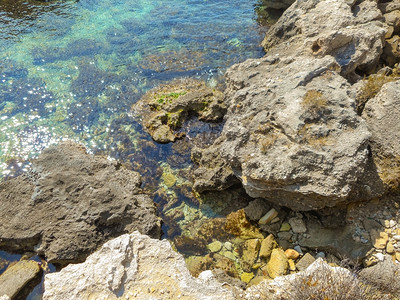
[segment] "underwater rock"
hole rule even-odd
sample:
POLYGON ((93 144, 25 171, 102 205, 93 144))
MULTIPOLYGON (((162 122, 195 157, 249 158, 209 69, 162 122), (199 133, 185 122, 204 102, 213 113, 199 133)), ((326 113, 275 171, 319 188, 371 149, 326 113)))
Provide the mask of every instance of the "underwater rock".
POLYGON ((0 275, 0 296, 6 295, 11 298, 14 299, 30 282, 35 280, 41 273, 41 269, 38 262, 30 260, 22 260, 17 263, 7 268, 5 272, 0 275))
POLYGON ((227 216, 226 221, 224 228, 227 232, 243 239, 263 238, 262 234, 257 227, 251 224, 247 219, 243 208, 235 212, 232 213, 227 216))
POLYGON ((152 137, 156 141, 162 143, 172 142, 181 137, 183 133, 179 131, 184 123, 190 116, 194 114, 201 120, 209 122, 213 122, 221 120, 226 110, 223 100, 223 94, 217 90, 209 88, 202 82, 191 79, 186 79, 182 80, 176 80, 168 84, 162 85, 153 89, 144 95, 138 102, 133 105, 132 110, 142 121, 145 129, 152 137))
POLYGON ((57 146, 52 146, 45 150, 33 163, 32 171, 27 174, 0 183, 0 208, 2 212, 0 224, 0 248, 11 251, 34 251, 41 255, 46 256, 49 262, 62 265, 72 262, 84 261, 85 257, 106 241, 120 234, 136 230, 154 237, 160 237, 161 227, 160 220, 156 215, 156 208, 150 197, 140 191, 141 177, 138 173, 122 168, 120 164, 101 157, 88 155, 83 146, 70 142, 65 142, 57 146))
POLYGON ((47 274, 45 278, 45 291, 43 299, 69 299, 95 298, 100 299, 134 298, 141 299, 178 299, 182 297, 186 299, 236 299, 233 293, 225 288, 212 277, 205 279, 201 276, 197 278, 193 278, 186 267, 184 259, 181 254, 174 251, 167 240, 160 241, 136 232, 130 234, 125 234, 104 244, 100 249, 88 257, 83 264, 71 264, 57 273, 47 274))
POLYGON ((259 255, 260 258, 265 259, 269 258, 272 252, 272 250, 278 246, 277 242, 275 240, 274 236, 271 234, 270 233, 263 241, 262 239, 259 255))
POLYGON ((223 190, 240 183, 240 182, 234 174, 230 166, 219 154, 219 149, 222 139, 218 138, 211 146, 204 148, 195 147, 192 151, 191 156, 192 161, 199 167, 193 171, 193 178, 194 182, 193 187, 194 190, 200 193, 207 191, 218 190, 223 190))
POLYGON ((400 138, 400 125, 398 121, 400 110, 400 98, 399 94, 400 84, 400 79, 394 82, 386 83, 375 97, 367 102, 362 116, 366 120, 368 128, 372 134, 370 141, 371 150, 373 158, 378 170, 379 177, 389 190, 397 190, 400 185, 400 148, 399 144, 400 138))
MULTIPOLYGON (((246 272, 251 272, 253 266, 257 259, 261 244, 259 239, 249 239, 244 242, 242 246, 243 247, 241 259, 241 265, 242 269, 246 272)), ((252 279, 250 278, 249 282, 252 279)))
POLYGON ((285 254, 282 249, 276 248, 277 249, 273 249, 271 255, 270 259, 267 264, 266 270, 267 270, 269 276, 274 279, 275 278, 282 275, 286 274, 288 267, 288 260, 285 254))

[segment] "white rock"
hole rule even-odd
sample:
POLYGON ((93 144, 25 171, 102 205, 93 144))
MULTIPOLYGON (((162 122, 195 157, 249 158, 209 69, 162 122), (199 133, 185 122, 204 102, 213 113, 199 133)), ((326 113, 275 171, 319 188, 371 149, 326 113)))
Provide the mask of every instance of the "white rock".
POLYGON ((182 298, 187 299, 202 299, 206 300, 236 299, 233 292, 222 287, 207 271, 199 278, 193 278, 186 267, 184 259, 181 255, 172 250, 171 246, 167 240, 155 240, 135 232, 131 234, 126 234, 108 242, 97 251, 88 257, 84 263, 69 265, 57 273, 47 274, 45 278, 45 291, 43 299, 71 300, 76 299, 117 299, 117 297, 135 297, 135 299, 165 299, 167 293, 170 300, 182 298))

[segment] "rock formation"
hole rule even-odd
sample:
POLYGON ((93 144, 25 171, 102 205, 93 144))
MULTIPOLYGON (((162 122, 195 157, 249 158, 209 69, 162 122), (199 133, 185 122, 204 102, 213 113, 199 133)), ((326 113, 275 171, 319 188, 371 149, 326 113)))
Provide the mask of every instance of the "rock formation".
POLYGON ((200 191, 217 186, 216 181, 222 181, 230 170, 239 179, 249 195, 255 198, 263 198, 296 210, 306 210, 330 207, 356 199, 367 199, 383 194, 383 185, 373 168, 368 149, 370 134, 364 121, 355 110, 355 100, 349 81, 358 79, 357 71, 369 72, 376 67, 384 45, 384 37, 387 29, 376 3, 372 1, 364 1, 358 4, 353 1, 311 0, 295 2, 269 31, 263 43, 268 55, 260 59, 252 59, 233 66, 226 73, 227 87, 225 94, 228 107, 222 137, 207 152, 216 152, 215 157, 221 156, 224 162, 206 163, 211 166, 195 175, 195 186, 201 186, 200 191), (222 180, 214 174, 223 174, 222 180))
POLYGON ((173 142, 178 138, 182 136, 183 132, 179 132, 184 122, 190 117, 190 113, 198 116, 200 120, 207 121, 214 121, 221 120, 226 110, 223 100, 223 94, 217 90, 209 88, 202 82, 191 79, 177 80, 170 83, 155 88, 144 95, 132 108, 133 112, 141 119, 145 129, 152 137, 157 142, 164 143, 173 142))
POLYGON ((44 151, 33 163, 33 168, 31 173, 0 183, 0 210, 2 211, 0 225, 0 248, 11 251, 35 251, 40 255, 44 255, 50 262, 60 264, 81 261, 105 241, 118 235, 136 230, 154 237, 160 237, 160 220, 156 215, 156 209, 150 197, 141 193, 140 188, 141 179, 138 173, 124 169, 116 162, 111 162, 104 158, 88 155, 83 147, 73 143, 66 142, 58 146, 51 147, 44 151))
POLYGON ((193 278, 187 269, 182 255, 174 252, 166 239, 162 241, 153 239, 134 231, 134 233, 123 235, 106 243, 97 251, 88 257, 84 263, 66 266, 61 272, 46 275, 44 299, 108 299, 116 299, 121 297, 128 299, 209 299, 236 299, 233 292, 225 288, 211 276, 211 271, 204 272, 197 278, 193 278))

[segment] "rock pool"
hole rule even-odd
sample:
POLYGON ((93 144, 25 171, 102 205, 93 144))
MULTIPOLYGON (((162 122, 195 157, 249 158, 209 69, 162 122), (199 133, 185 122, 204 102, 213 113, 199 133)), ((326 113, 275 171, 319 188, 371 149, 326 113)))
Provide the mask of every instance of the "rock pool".
MULTIPOLYGON (((184 142, 163 145, 155 143, 142 129, 140 124, 130 112, 131 106, 149 89, 176 78, 191 77, 203 80, 212 87, 221 86, 226 68, 247 58, 262 56, 263 52, 259 44, 263 37, 263 29, 257 24, 254 8, 257 1, 175 0, 168 1, 129 0, 105 1, 91 0, 73 1, 67 0, 47 2, 27 0, 0 0, 0 181, 29 169, 29 159, 36 157, 40 151, 50 145, 66 139, 75 140, 85 145, 90 152, 103 154, 113 159, 120 159, 130 168, 138 171, 146 178, 143 187, 154 193, 164 218, 173 220, 165 224, 166 238, 180 235, 185 226, 207 216, 218 216, 210 205, 198 210, 198 200, 192 195, 189 176, 187 170, 191 167, 190 152, 184 142), (173 228, 177 219, 179 227, 173 228)), ((204 141, 220 129, 218 125, 194 124, 187 133, 188 138, 199 133, 205 135, 204 141)))

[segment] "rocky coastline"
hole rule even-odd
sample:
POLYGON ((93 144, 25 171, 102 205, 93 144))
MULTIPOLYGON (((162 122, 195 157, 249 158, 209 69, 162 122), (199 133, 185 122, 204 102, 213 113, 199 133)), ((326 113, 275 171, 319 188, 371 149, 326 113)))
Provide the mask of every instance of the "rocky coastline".
POLYGON ((162 187, 153 194, 141 187, 141 174, 128 169, 118 162, 87 154, 82 146, 68 142, 47 149, 34 161, 31 172, 0 183, 0 249, 25 254, 23 259, 0 276, 0 299, 16 299, 23 287, 42 273, 47 262, 58 266, 58 272, 46 274, 44 299, 242 299, 310 299, 312 294, 321 299, 400 299, 400 122, 400 74, 399 70, 400 1, 358 0, 267 1, 266 7, 285 10, 280 18, 268 31, 262 44, 267 55, 234 65, 225 73, 226 86, 223 92, 192 79, 178 80, 151 90, 132 107, 132 114, 141 120, 143 127, 157 143, 173 143, 190 153, 195 167, 181 171, 192 176, 192 184, 186 194, 199 202, 200 207, 211 207, 217 211, 216 217, 208 219, 202 216, 190 223, 187 219, 187 207, 168 202, 158 216, 153 197, 179 184, 176 174, 163 172, 162 187), (199 138, 187 138, 189 127, 195 122, 220 123, 221 131, 206 144, 199 138), (17 285, 12 279, 25 267, 32 275, 17 285), (172 241, 160 240, 162 222, 170 228, 172 241), (29 258, 35 254, 47 259, 39 265, 29 258), (184 224, 180 236, 169 224, 184 224))

